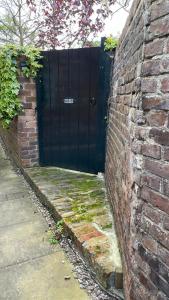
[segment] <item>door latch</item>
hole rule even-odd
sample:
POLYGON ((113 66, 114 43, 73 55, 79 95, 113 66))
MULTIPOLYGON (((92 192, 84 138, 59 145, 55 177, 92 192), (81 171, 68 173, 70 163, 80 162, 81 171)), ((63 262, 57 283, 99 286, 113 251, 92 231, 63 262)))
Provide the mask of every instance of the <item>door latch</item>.
POLYGON ((90 98, 90 104, 94 106, 96 103, 96 101, 95 97, 91 97, 93 98, 90 98))

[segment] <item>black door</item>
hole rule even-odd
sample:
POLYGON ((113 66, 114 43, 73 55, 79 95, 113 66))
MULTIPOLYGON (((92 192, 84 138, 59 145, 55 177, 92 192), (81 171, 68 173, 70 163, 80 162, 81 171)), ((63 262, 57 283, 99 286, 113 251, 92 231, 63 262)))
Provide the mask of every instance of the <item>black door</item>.
POLYGON ((104 170, 105 127, 106 103, 106 96, 103 96, 101 89, 104 89, 103 76, 105 66, 101 65, 103 53, 102 48, 86 48, 82 49, 76 49, 52 51, 46 51, 42 53, 43 57, 42 61, 43 67, 40 72, 38 77, 37 84, 38 112, 40 160, 41 165, 47 165, 95 173, 104 170))

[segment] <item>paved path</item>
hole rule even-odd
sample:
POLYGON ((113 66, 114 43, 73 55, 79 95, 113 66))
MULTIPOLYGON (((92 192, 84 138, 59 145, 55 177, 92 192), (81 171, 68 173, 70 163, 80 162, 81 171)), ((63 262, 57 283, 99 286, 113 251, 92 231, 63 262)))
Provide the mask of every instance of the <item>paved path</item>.
POLYGON ((49 237, 48 226, 45 220, 32 201, 29 193, 29 189, 23 183, 23 178, 17 175, 12 168, 10 162, 6 157, 0 144, 0 300, 78 300, 85 300, 89 299, 85 291, 81 290, 78 283, 73 277, 72 266, 68 261, 59 245, 52 246, 49 242, 49 237), (70 275, 71 280, 65 280, 64 277, 70 275))

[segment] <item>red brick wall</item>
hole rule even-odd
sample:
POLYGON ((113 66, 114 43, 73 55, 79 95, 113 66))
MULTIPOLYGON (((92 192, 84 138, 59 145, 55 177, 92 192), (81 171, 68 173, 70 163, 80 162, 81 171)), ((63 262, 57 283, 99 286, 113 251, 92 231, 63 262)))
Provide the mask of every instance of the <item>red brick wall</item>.
POLYGON ((3 141, 9 154, 15 161, 19 166, 25 167, 29 167, 33 166, 38 165, 38 138, 37 127, 36 104, 36 89, 35 82, 31 79, 27 79, 23 77, 20 77, 21 88, 20 95, 21 101, 23 104, 23 112, 11 123, 10 129, 5 130, 0 126, 0 134, 3 141))
POLYGON ((7 151, 9 155, 10 156, 12 157, 17 164, 17 165, 21 165, 21 163, 19 155, 19 149, 17 139, 17 118, 15 118, 10 127, 10 130, 3 129, 0 125, 0 135, 3 141, 7 151))
POLYGON ((116 52, 114 74, 109 102, 110 102, 106 163, 106 181, 108 196, 113 208, 123 261, 125 280, 124 284, 126 299, 169 299, 169 122, 169 0, 135 0, 125 28, 120 40, 120 44, 116 52))

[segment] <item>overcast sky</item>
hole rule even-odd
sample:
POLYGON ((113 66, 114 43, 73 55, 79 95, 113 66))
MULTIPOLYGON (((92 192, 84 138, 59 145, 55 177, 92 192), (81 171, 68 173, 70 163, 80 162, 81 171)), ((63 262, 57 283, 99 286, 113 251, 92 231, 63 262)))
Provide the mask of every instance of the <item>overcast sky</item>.
MULTIPOLYGON (((123 9, 121 9, 113 15, 112 19, 107 20, 106 25, 104 32, 100 34, 100 37, 104 36, 108 36, 113 35, 115 37, 119 37, 122 31, 127 19, 128 15, 128 13, 123 9)), ((114 7, 114 11, 118 10, 119 9, 119 5, 115 5, 114 7)), ((134 0, 131 0, 130 7, 133 1, 134 0)), ((128 9, 129 11, 129 8, 128 9)))

